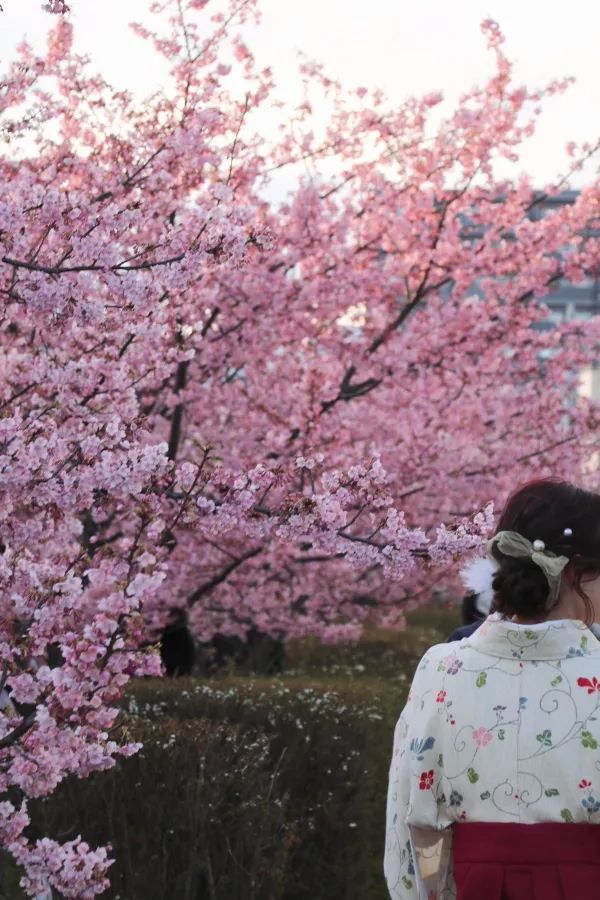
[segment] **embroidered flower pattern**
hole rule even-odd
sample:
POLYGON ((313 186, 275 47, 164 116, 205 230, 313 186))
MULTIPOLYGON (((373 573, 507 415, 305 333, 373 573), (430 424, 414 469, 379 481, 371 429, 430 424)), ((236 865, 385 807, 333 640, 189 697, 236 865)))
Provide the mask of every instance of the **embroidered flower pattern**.
POLYGON ((433 784, 434 780, 434 770, 429 770, 429 771, 421 773, 420 778, 419 786, 420 790, 427 790, 431 788, 433 784))
POLYGON ((596 692, 600 692, 600 681, 596 677, 592 677, 591 679, 583 677, 578 677, 577 682, 578 686, 587 688, 588 694, 592 694, 596 692))
MULTIPOLYGON (((390 781, 391 811, 388 816, 387 854, 395 855, 394 881, 400 893, 391 892, 393 900, 416 900, 420 896, 417 876, 408 869, 408 855, 401 852, 411 834, 411 824, 443 829, 457 821, 529 822, 544 821, 600 824, 600 765, 600 641, 580 624, 557 621, 546 627, 523 628, 491 616, 481 629, 455 649, 436 647, 427 653, 411 688, 411 702, 404 712, 405 727, 396 731, 401 750, 393 760, 390 781)), ((451 881, 444 881, 430 896, 436 900, 451 895, 451 881)))
POLYGON ((457 674, 464 664, 455 656, 447 657, 445 661, 448 660, 446 670, 449 675, 453 675, 457 674))
POLYGON ((473 739, 479 747, 484 747, 488 745, 493 739, 493 732, 483 727, 480 727, 473 732, 473 739))
POLYGON ((582 798, 581 805, 588 814, 589 817, 600 811, 600 800, 596 797, 592 788, 592 784, 588 779, 584 779, 579 782, 579 788, 586 792, 586 796, 582 798))
POLYGON ((434 746, 435 740, 432 736, 425 738, 411 738, 410 747, 411 752, 415 754, 418 760, 423 760, 426 752, 434 746))

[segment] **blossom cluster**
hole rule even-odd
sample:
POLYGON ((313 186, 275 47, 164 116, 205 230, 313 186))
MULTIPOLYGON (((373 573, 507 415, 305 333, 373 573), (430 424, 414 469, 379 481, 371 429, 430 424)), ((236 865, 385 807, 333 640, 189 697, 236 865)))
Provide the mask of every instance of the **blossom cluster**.
MULTIPOLYGON (((541 198, 526 180, 497 177, 497 160, 513 158, 534 127, 542 99, 568 86, 558 80, 539 92, 515 86, 497 25, 483 23, 496 68, 487 86, 471 90, 436 131, 430 123, 440 95, 412 98, 393 110, 379 92, 347 91, 312 63, 302 67, 307 99, 283 121, 280 141, 268 145, 256 125, 255 113, 276 98, 272 72, 257 67, 243 39, 245 24, 258 16, 255 0, 169 0, 153 6, 158 24, 135 29, 170 64, 170 84, 143 104, 105 82, 77 52, 69 18, 56 18, 43 56, 22 43, 3 80, 0 113, 2 195, 0 205, 0 451, 0 792, 3 796, 0 840, 24 869, 23 888, 33 895, 46 883, 66 897, 91 897, 105 890, 110 854, 84 842, 29 841, 27 798, 47 796, 69 775, 86 777, 138 749, 112 740, 117 701, 129 679, 161 672, 156 641, 172 614, 184 614, 200 639, 219 631, 244 636, 251 626, 283 637, 317 633, 324 641, 357 638, 366 621, 400 629, 405 611, 450 575, 457 556, 477 550, 492 528, 492 506, 520 479, 551 470, 593 481, 598 407, 577 394, 578 372, 595 361, 600 327, 595 321, 546 329, 542 298, 562 277, 579 282, 598 267, 599 184, 589 184, 572 204, 535 217, 541 198), (299 178, 287 203, 268 207, 262 189, 270 172, 326 162, 332 177, 299 178), (325 129, 313 128, 311 102, 331 111, 325 129)), ((48 10, 64 14, 67 4, 51 0, 48 10)), ((543 194, 554 198, 562 180, 543 194)))

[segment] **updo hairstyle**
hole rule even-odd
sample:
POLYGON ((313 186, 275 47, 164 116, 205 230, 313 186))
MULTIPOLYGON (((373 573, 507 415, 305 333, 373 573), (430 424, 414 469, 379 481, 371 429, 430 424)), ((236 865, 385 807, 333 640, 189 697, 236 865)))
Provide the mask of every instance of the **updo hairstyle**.
MULTIPOLYGON (((584 582, 600 574, 600 495, 582 489, 558 479, 543 479, 528 483, 510 495, 498 522, 497 531, 515 531, 532 542, 542 540, 547 551, 570 558, 562 577, 568 581, 585 603, 589 623, 593 622, 594 614, 591 603, 582 586, 584 582)), ((508 616, 516 615, 528 619, 545 619, 549 611, 547 606, 550 588, 543 571, 529 559, 517 558, 502 554, 494 543, 491 554, 500 564, 493 578, 494 602, 493 609, 508 616)))

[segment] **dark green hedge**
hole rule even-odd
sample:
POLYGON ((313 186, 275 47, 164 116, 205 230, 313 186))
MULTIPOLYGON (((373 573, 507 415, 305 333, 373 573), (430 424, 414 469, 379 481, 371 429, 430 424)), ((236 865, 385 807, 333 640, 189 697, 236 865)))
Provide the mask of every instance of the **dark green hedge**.
MULTIPOLYGON (((389 900, 382 875, 385 794, 393 728, 418 656, 454 626, 454 619, 439 613, 440 622, 426 618, 398 638, 376 633, 360 644, 331 648, 307 641, 289 648, 291 670, 285 677, 271 680, 234 677, 212 680, 140 681, 129 687, 120 728, 129 739, 144 741, 144 750, 138 755, 84 781, 70 780, 48 801, 31 804, 36 830, 66 840, 81 834, 92 845, 112 843, 116 861, 111 870, 112 888, 105 896, 125 900, 389 900)), ((5 866, 0 899, 18 900, 14 871, 5 866)))
POLYGON ((381 900, 387 900, 381 872, 385 786, 394 711, 403 701, 396 688, 387 697, 356 685, 344 691, 233 679, 227 683, 145 682, 134 686, 121 726, 130 738, 144 741, 142 753, 84 781, 68 780, 51 800, 31 805, 37 830, 67 840, 81 833, 92 845, 112 842, 116 862, 111 871, 112 888, 106 896, 125 900, 381 900))
POLYGON ((50 802, 36 806, 35 819, 40 828, 68 839, 81 832, 91 844, 112 843, 117 863, 111 868, 112 889, 106 896, 135 900, 241 897, 276 897, 294 838, 294 828, 285 824, 286 798, 280 787, 278 773, 271 767, 269 742, 265 734, 222 723, 164 717, 156 721, 139 720, 126 727, 131 737, 145 741, 143 751, 110 771, 82 781, 70 780, 50 802))

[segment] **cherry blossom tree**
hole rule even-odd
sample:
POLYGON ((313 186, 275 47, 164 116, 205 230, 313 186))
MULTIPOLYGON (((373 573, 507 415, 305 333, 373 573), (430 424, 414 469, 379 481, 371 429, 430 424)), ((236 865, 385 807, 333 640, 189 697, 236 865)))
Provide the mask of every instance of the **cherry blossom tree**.
MULTIPOLYGON (((247 533, 222 537, 216 521, 208 541, 201 541, 197 529, 181 530, 171 544, 171 563, 177 579, 165 582, 156 599, 162 614, 171 604, 188 609, 198 635, 208 637, 217 630, 243 633, 251 624, 281 634, 355 635, 367 617, 397 625, 407 603, 427 594, 445 572, 408 571, 403 560, 395 571, 402 584, 380 563, 393 525, 383 516, 372 518, 369 506, 354 508, 352 528, 334 496, 318 497, 323 485, 337 485, 335 473, 379 457, 387 474, 386 488, 402 510, 394 526, 425 529, 503 497, 516 480, 549 472, 583 478, 595 443, 597 407, 576 395, 580 370, 596 358, 598 323, 576 322, 551 330, 541 328, 548 313, 540 301, 563 277, 577 283, 598 266, 598 184, 585 188, 574 205, 535 219, 536 210, 568 183, 568 174, 539 194, 523 176, 512 182, 496 177, 497 161, 515 159, 521 142, 532 132, 544 97, 565 89, 568 82, 556 82, 537 92, 514 86, 498 28, 490 21, 483 26, 497 67, 488 85, 463 97, 460 108, 435 130, 428 123, 439 96, 408 100, 400 110, 391 110, 378 92, 349 94, 314 65, 305 64, 306 96, 332 111, 324 133, 311 132, 312 110, 308 99, 273 152, 267 169, 302 163, 314 168, 269 224, 277 240, 266 260, 255 255, 241 271, 215 269, 215 296, 231 298, 227 310, 220 306, 207 334, 188 322, 187 339, 198 351, 181 384, 176 425, 178 459, 188 463, 210 433, 212 446, 229 469, 243 470, 261 457, 271 470, 300 466, 294 487, 303 497, 314 496, 321 512, 353 544, 352 549, 307 538, 300 545, 265 542, 259 518, 255 541, 249 548, 247 533), (214 347, 219 351, 216 370, 206 366, 214 347), (319 172, 327 165, 336 175, 326 180, 319 172)), ((595 148, 575 150, 571 171, 595 148)), ((235 185, 241 163, 236 159, 230 184, 235 185)))
MULTIPOLYGON (((174 611, 186 611, 200 638, 222 631, 243 635, 251 625, 279 635, 319 634, 325 641, 357 636, 366 620, 401 628, 404 612, 459 555, 478 546, 491 525, 491 506, 515 481, 548 469, 571 476, 589 470, 598 410, 577 394, 578 371, 597 357, 596 322, 541 329, 546 313, 540 299, 563 277, 576 282, 598 266, 598 183, 589 185, 574 204, 535 220, 539 199, 528 180, 497 177, 497 159, 512 159, 533 127, 542 98, 567 87, 559 81, 538 92, 515 87, 496 25, 483 25, 496 65, 489 84, 464 96, 456 112, 434 128, 430 119, 440 97, 413 98, 394 110, 378 92, 347 91, 311 62, 302 66, 307 98, 271 143, 261 135, 259 113, 278 102, 272 73, 258 68, 242 37, 258 10, 253 1, 165 0, 152 4, 159 24, 135 28, 171 65, 171 83, 143 104, 105 82, 75 50, 69 18, 58 16, 43 57, 23 43, 1 85, 2 199, 0 209, 1 489, 0 522, 0 804, 0 840, 24 869, 24 888, 32 895, 48 883, 65 897, 90 898, 107 887, 108 853, 84 843, 28 839, 27 798, 49 795, 68 774, 84 777, 137 750, 114 741, 115 704, 129 678, 160 672, 154 641, 174 611), (277 207, 263 198, 271 174, 285 167, 310 167, 286 202, 277 207), (324 129, 313 121, 311 100, 331 110, 324 129)), ((572 167, 594 148, 575 148, 572 167)), ((544 191, 550 197, 567 183, 560 179, 544 191)))

